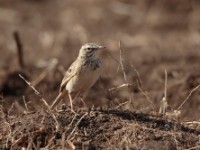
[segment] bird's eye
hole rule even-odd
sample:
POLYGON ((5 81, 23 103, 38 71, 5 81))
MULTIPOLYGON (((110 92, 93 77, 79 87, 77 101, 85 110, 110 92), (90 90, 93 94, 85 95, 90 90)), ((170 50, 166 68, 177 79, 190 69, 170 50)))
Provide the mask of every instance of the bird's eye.
POLYGON ((89 50, 90 51, 94 49, 90 48, 87 48, 87 50, 89 50))

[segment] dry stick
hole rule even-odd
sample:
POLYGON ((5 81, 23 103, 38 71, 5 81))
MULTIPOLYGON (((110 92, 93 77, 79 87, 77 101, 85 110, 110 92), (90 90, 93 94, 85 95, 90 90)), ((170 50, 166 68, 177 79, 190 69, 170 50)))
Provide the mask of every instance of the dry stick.
POLYGON ((141 112, 147 110, 149 110, 151 108, 152 110, 152 108, 148 106, 143 108, 142 108, 138 110, 137 111, 137 112, 141 112))
POLYGON ((199 148, 200 148, 200 145, 199 145, 189 148, 183 150, 195 150, 199 148))
POLYGON ((62 135, 61 143, 62 145, 62 150, 65 150, 65 131, 62 135))
POLYGON ((118 64, 117 71, 118 72, 120 67, 120 63, 114 56, 113 57, 111 53, 107 51, 107 55, 108 53, 110 57, 118 64))
POLYGON ((67 141, 70 137, 75 131, 77 127, 83 118, 87 115, 89 114, 87 113, 85 113, 78 121, 75 126, 74 128, 67 138, 67 141))
POLYGON ((200 122, 200 121, 189 121, 184 123, 189 124, 198 124, 199 126, 200 122))
MULTIPOLYGON (((109 51, 106 51, 107 53, 110 56, 110 58, 112 58, 117 63, 118 67, 117 67, 117 73, 119 71, 120 65, 119 64, 121 63, 109 51)), ((100 82, 101 87, 103 90, 106 91, 107 94, 109 94, 109 96, 108 97, 110 97, 110 93, 109 92, 112 91, 112 90, 109 89, 107 90, 103 86, 102 82, 101 82, 101 75, 99 79, 99 82, 100 82)), ((113 90, 114 90, 114 89, 113 90)), ((110 98, 109 98, 110 99, 110 98)), ((94 106, 94 105, 93 106, 94 106)))
POLYGON ((23 48, 20 38, 19 34, 16 30, 13 34, 13 36, 15 40, 17 48, 18 56, 18 60, 20 68, 23 69, 25 66, 23 56, 23 48))
POLYGON ((131 66, 136 73, 139 79, 139 82, 138 81, 137 79, 137 84, 139 89, 149 102, 152 106, 152 109, 155 111, 156 108, 154 104, 147 94, 147 93, 144 92, 140 86, 139 83, 140 82, 141 85, 142 83, 142 82, 139 72, 135 69, 133 65, 131 65, 131 66))
POLYGON ((23 113, 25 109, 23 109, 25 108, 21 106, 18 101, 15 101, 14 103, 15 107, 19 112, 23 110, 23 113))
POLYGON ((155 108, 156 108, 152 101, 149 97, 147 93, 142 90, 138 82, 138 81, 137 79, 137 84, 139 89, 149 102, 152 106, 152 107, 155 112, 155 108))
POLYGON ((72 125, 77 116, 77 114, 75 114, 72 120, 68 126, 67 127, 65 131, 62 135, 62 149, 64 149, 65 145, 65 140, 66 136, 65 138, 66 133, 71 125, 72 125))
POLYGON ((32 148, 32 141, 31 141, 28 143, 27 150, 31 150, 32 148))
POLYGON ((8 134, 6 142, 5 146, 6 144, 6 148, 10 147, 8 146, 9 142, 8 144, 9 140, 8 138, 12 139, 12 134, 11 136, 12 132, 11 126, 9 122, 8 123, 6 119, 4 122, 6 125, 7 123, 7 125, 9 129, 8 128, 9 132, 8 130, 9 134, 7 133, 8 134))
POLYGON ((126 82, 127 83, 128 83, 127 80, 126 74, 124 69, 123 60, 124 62, 122 55, 121 41, 119 41, 119 45, 120 55, 120 65, 123 73, 124 79, 126 82))
POLYGON ((177 150, 181 148, 179 148, 178 139, 177 141, 176 136, 172 131, 172 134, 171 134, 174 139, 176 147, 177 150))
POLYGON ((165 69, 165 82, 164 95, 165 100, 167 101, 167 79, 168 81, 167 71, 165 69))
POLYGON ((55 136, 53 136, 48 140, 48 144, 43 148, 46 149, 50 149, 50 145, 54 142, 52 141, 55 140, 55 136))
MULTIPOLYGON (((112 59, 120 66, 121 66, 123 73, 123 74, 125 77, 126 79, 126 74, 124 70, 123 61, 122 55, 121 42, 119 42, 120 52, 120 61, 119 61, 114 57, 113 57, 111 53, 107 51, 107 52, 112 59)), ((128 81, 126 80, 125 80, 126 82, 128 81)), ((127 85, 129 85, 128 82, 127 85)), ((119 71, 119 66, 118 69, 119 71)), ((131 85, 131 84, 130 83, 130 85, 131 85)))
MULTIPOLYGON (((68 125, 66 129, 67 129, 72 125, 77 116, 77 114, 75 114, 72 120, 69 125, 68 125)), ((68 130, 64 131, 66 132, 68 130)))
POLYGON ((23 96, 23 101, 27 112, 28 112, 28 108, 25 98, 25 96, 23 96))
POLYGON ((136 73, 139 79, 140 84, 142 85, 142 82, 141 77, 139 73, 131 63, 131 66, 136 73))
POLYGON ((20 139, 15 140, 13 144, 11 145, 11 149, 16 145, 20 143, 22 140, 22 138, 23 140, 26 135, 24 135, 19 138, 20 139))
POLYGON ((119 85, 119 86, 108 89, 108 91, 118 90, 119 89, 125 87, 129 87, 133 84, 121 84, 123 85, 119 85))
POLYGON ((117 106, 115 107, 116 109, 119 108, 124 105, 128 103, 130 101, 126 101, 122 103, 121 103, 117 106))
POLYGON ((37 150, 38 149, 34 142, 34 141, 29 131, 28 130, 28 134, 27 134, 29 138, 29 139, 32 144, 35 150, 36 149, 37 150))
POLYGON ((108 53, 110 57, 119 65, 120 64, 118 60, 113 56, 112 55, 109 51, 105 51, 107 52, 107 55, 108 53))
POLYGON ((198 85, 194 88, 191 90, 189 94, 186 98, 181 104, 178 108, 178 110, 181 109, 181 108, 186 102, 190 97, 194 91, 195 92, 200 86, 200 84, 198 85))
MULTIPOLYGON (((127 85, 128 83, 127 78, 124 67, 123 63, 124 59, 123 60, 122 54, 121 41, 119 41, 119 45, 120 57, 120 65, 123 73, 124 79, 126 83, 127 85)), ((132 99, 130 91, 130 87, 128 86, 127 86, 129 93, 128 98, 129 96, 129 102, 132 103, 132 99)))
POLYGON ((73 150, 77 148, 76 147, 70 140, 67 140, 67 142, 73 150))
POLYGON ((60 127, 55 115, 53 113, 50 107, 46 101, 41 95, 35 88, 35 87, 31 85, 31 83, 24 78, 21 74, 19 74, 20 78, 26 82, 31 88, 35 93, 38 97, 39 96, 40 99, 45 105, 49 111, 52 117, 56 123, 56 131, 60 130, 59 129, 59 127, 60 127))
POLYGON ((11 105, 11 107, 9 109, 7 115, 8 113, 8 117, 9 116, 11 112, 15 105, 14 101, 11 105))
POLYGON ((165 69, 165 81, 164 92, 164 96, 161 101, 160 110, 159 108, 159 113, 165 114, 166 112, 167 106, 168 108, 167 95, 167 81, 168 75, 167 77, 167 72, 165 69))

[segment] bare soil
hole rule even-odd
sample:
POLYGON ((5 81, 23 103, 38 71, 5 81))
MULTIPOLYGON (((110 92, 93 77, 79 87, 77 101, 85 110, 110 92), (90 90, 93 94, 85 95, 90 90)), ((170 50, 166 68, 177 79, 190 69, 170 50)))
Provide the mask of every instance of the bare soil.
POLYGON ((200 74, 199 70, 200 66, 200 2, 193 0, 189 1, 185 0, 181 1, 175 0, 153 1, 149 0, 133 1, 122 0, 114 1, 98 0, 94 1, 88 0, 83 1, 49 0, 11 0, 7 1, 0 1, 0 107, 0 149, 20 149, 24 148, 33 149, 45 148, 50 149, 164 149, 200 149, 199 139, 200 129, 199 124, 200 98, 199 94, 200 74), (102 52, 102 75, 100 79, 91 89, 85 101, 88 108, 76 108, 76 114, 71 112, 60 103, 57 111, 50 112, 41 99, 44 98, 49 105, 57 95, 64 72, 75 59, 82 44, 88 42, 95 42, 109 47, 106 51, 102 52), (15 31, 19 32, 24 55, 24 67, 20 67, 18 60, 17 47, 13 35, 15 31), (159 111, 164 94, 166 87, 168 107, 164 114, 160 114, 159 111), (19 73, 36 88, 40 94, 36 93, 19 77, 19 73), (122 56, 120 61, 119 41, 121 41, 122 56), (165 69, 167 73, 167 85, 165 85, 165 69), (120 65, 121 60, 124 70, 120 65), (124 85, 130 86, 119 87, 124 85))
POLYGON ((67 110, 61 110, 53 115, 57 117, 58 125, 49 112, 34 112, 27 114, 23 114, 6 117, 1 122, 2 125, 1 130, 1 149, 18 149, 23 147, 34 148, 59 149, 63 148, 72 149, 72 148, 79 149, 157 149, 155 150, 164 149, 186 149, 192 147, 194 147, 199 144, 199 138, 200 130, 193 129, 182 123, 174 120, 170 120, 160 115, 146 114, 128 111, 107 109, 92 110, 88 111, 79 108, 76 115, 67 110), (9 140, 12 136, 12 141, 9 140))

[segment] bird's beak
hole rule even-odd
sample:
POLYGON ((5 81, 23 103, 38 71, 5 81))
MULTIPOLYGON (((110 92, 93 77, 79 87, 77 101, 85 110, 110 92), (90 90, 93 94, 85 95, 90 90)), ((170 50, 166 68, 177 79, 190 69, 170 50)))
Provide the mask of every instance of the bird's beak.
POLYGON ((106 47, 104 46, 99 46, 98 49, 106 49, 106 47))

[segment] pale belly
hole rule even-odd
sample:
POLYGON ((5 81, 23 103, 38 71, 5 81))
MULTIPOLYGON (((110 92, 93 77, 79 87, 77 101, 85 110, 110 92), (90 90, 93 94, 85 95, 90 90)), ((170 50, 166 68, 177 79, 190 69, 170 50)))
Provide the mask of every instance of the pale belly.
POLYGON ((73 77, 67 84, 66 86, 66 90, 70 93, 73 92, 83 94, 92 87, 99 78, 100 76, 100 70, 98 67, 98 69, 94 71, 87 69, 81 72, 82 73, 78 75, 73 77))

